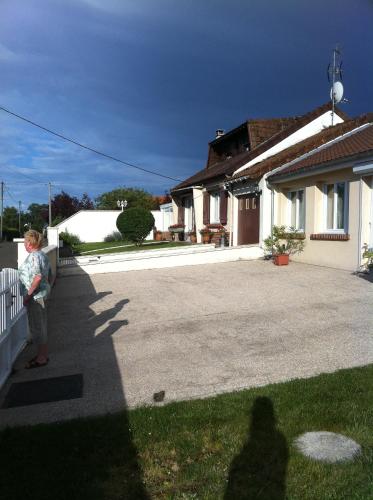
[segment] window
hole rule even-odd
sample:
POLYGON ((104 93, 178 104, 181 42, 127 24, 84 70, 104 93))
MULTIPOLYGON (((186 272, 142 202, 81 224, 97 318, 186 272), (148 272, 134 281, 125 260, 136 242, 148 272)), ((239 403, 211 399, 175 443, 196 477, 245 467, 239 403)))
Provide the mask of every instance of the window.
POLYGON ((331 231, 347 232, 347 188, 345 182, 338 182, 333 184, 326 184, 324 187, 325 213, 325 222, 326 230, 331 231))
POLYGON ((220 193, 218 192, 213 192, 215 193, 210 193, 210 222, 213 223, 219 223, 220 221, 220 215, 219 211, 220 207, 220 193))
POLYGON ((290 208, 290 217, 289 215, 290 222, 290 226, 294 227, 296 230, 305 231, 305 202, 304 189, 301 190, 293 191, 289 192, 288 196, 290 208))

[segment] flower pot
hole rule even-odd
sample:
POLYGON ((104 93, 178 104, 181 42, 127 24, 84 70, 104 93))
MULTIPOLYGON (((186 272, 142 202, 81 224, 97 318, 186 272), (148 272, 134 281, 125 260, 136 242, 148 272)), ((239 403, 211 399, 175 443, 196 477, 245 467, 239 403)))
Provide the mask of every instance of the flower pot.
POLYGON ((277 254, 279 255, 274 255, 274 264, 279 266, 284 265, 288 265, 289 261, 289 255, 287 254, 277 254))
POLYGON ((202 241, 205 245, 206 244, 210 243, 211 239, 211 236, 213 236, 209 233, 202 233, 202 241))
POLYGON ((156 232, 155 233, 155 241, 162 241, 162 232, 158 231, 156 232))
POLYGON ((190 239, 191 243, 196 243, 197 241, 197 236, 194 234, 190 234, 190 239))

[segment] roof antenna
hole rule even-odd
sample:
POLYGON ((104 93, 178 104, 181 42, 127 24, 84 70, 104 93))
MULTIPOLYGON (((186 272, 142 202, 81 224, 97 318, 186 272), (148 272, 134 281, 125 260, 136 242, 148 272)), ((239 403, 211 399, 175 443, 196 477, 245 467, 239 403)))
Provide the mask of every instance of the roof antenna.
POLYGON ((332 101, 332 127, 334 124, 335 105, 341 102, 347 102, 347 99, 343 99, 343 88, 342 79, 343 77, 342 68, 341 51, 337 43, 333 51, 333 56, 332 63, 329 63, 327 72, 328 78, 329 83, 333 83, 332 84, 330 92, 330 97, 332 101))

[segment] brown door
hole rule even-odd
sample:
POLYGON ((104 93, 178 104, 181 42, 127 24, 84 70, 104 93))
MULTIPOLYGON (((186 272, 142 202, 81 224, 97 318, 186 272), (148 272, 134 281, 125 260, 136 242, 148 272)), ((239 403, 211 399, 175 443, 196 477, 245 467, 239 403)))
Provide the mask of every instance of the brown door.
POLYGON ((238 198, 238 245, 259 243, 259 226, 260 204, 260 197, 253 195, 246 195, 238 198))

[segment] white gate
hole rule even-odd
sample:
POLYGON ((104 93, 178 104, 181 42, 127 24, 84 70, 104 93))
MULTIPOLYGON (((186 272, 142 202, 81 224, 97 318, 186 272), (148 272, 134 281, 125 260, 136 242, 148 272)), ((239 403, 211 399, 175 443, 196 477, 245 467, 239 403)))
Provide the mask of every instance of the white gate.
POLYGON ((0 389, 11 372, 13 363, 25 344, 28 336, 28 325, 26 309, 23 306, 23 299, 20 293, 19 286, 18 271, 15 269, 3 269, 0 273, 0 389))

